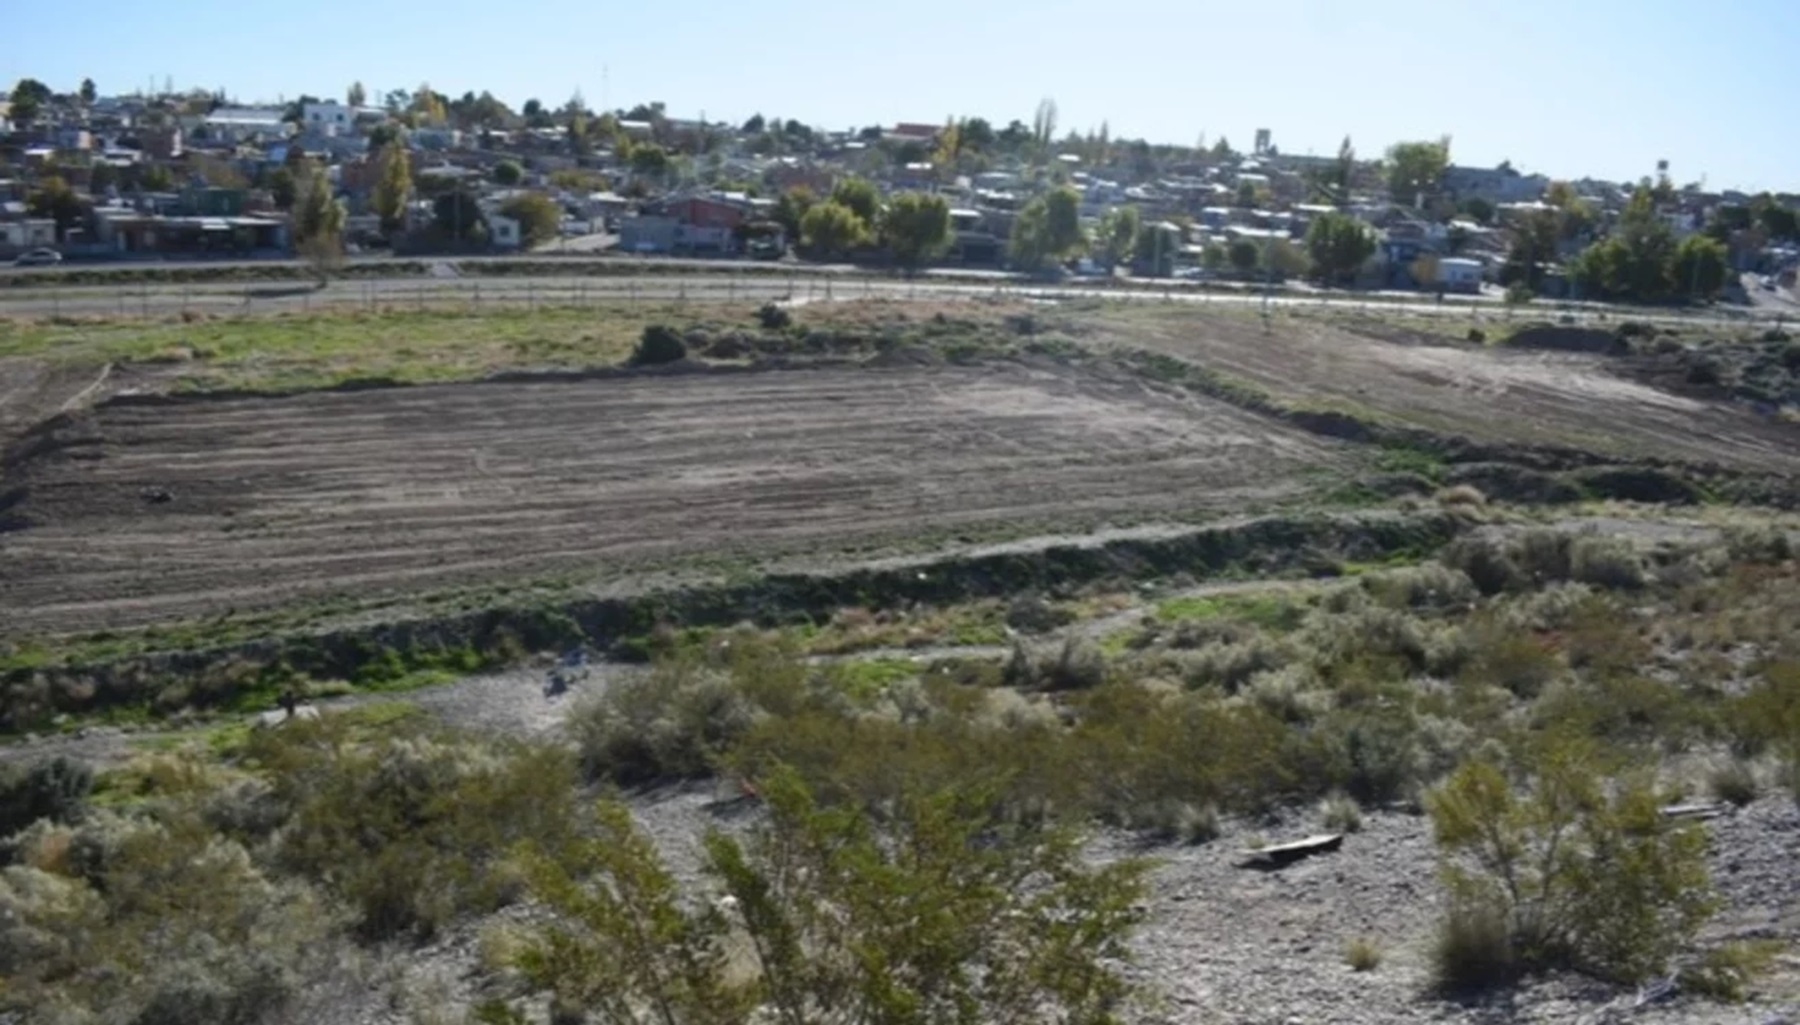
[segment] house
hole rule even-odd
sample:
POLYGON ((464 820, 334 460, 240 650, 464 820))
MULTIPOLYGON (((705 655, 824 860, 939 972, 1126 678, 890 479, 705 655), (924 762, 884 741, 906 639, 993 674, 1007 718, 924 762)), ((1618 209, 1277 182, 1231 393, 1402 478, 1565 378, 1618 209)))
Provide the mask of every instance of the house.
POLYGON ((739 229, 749 222, 751 212, 748 203, 736 203, 706 195, 671 196, 647 205, 639 216, 624 218, 620 223, 621 249, 627 252, 653 253, 658 252, 715 253, 728 254, 737 251, 739 229))
POLYGON ((301 113, 301 127, 303 131, 325 136, 335 136, 352 132, 358 110, 333 100, 303 103, 301 113))
POLYGON ((893 128, 882 133, 883 140, 893 142, 916 142, 929 146, 935 142, 941 126, 935 124, 917 123, 898 123, 893 128))
POLYGON ((999 236, 990 229, 987 216, 981 210, 954 208, 949 211, 953 240, 949 258, 967 264, 995 264, 999 262, 1003 249, 999 236))
POLYGON ((16 220, 0 220, 0 256, 11 257, 32 249, 56 245, 56 225, 53 219, 24 218, 16 220))
POLYGON ((239 255, 287 251, 289 236, 287 218, 249 215, 216 217, 196 216, 168 216, 141 212, 129 207, 116 206, 95 208, 96 239, 105 247, 119 253, 137 253, 239 255))
POLYGON ((207 139, 230 144, 253 141, 266 138, 287 138, 290 126, 283 118, 283 112, 277 109, 222 107, 201 118, 200 126, 207 139))
POLYGON ((1444 169, 1441 180, 1441 188, 1451 199, 1458 202, 1477 197, 1493 205, 1533 201, 1541 197, 1549 184, 1549 179, 1542 175, 1523 175, 1507 163, 1495 168, 1479 168, 1452 165, 1444 169))
POLYGON ((516 249, 520 247, 522 238, 520 222, 513 218, 495 213, 486 214, 490 244, 499 249, 516 249))
POLYGON ((1476 293, 1480 291, 1484 267, 1483 263, 1478 260, 1458 257, 1444 257, 1437 261, 1438 285, 1449 291, 1476 293))

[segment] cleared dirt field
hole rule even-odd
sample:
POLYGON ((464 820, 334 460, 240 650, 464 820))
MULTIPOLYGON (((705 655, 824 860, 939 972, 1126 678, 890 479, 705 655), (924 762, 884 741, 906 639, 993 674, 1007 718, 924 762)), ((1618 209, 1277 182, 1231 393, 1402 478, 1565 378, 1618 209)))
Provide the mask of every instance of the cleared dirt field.
POLYGON ((10 467, 6 486, 25 489, 0 544, 0 630, 18 636, 188 620, 332 595, 376 596, 550 575, 580 578, 671 556, 808 550, 821 544, 1005 524, 1093 523, 1108 517, 1234 511, 1301 492, 1307 471, 1353 460, 1348 449, 1217 403, 1166 394, 1133 379, 1049 366, 1004 364, 978 367, 911 367, 695 373, 313 393, 289 397, 109 403, 56 430, 51 447, 10 467))
POLYGON ((1492 442, 1573 447, 1613 457, 1660 459, 1777 473, 1800 473, 1800 427, 1775 421, 1738 406, 1675 395, 1612 373, 1606 356, 1515 350, 1427 340, 1405 332, 1350 330, 1301 318, 1279 317, 1267 333, 1254 318, 1163 308, 1121 308, 1098 314, 1088 322, 1093 341, 1159 350, 1246 380, 1290 400, 1375 414, 1432 430, 1492 442))

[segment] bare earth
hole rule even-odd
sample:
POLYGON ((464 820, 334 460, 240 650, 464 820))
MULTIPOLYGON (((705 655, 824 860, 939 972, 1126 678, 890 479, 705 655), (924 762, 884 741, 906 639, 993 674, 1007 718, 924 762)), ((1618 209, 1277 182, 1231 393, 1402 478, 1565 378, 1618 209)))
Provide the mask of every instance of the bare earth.
POLYGON ((202 617, 339 594, 401 594, 466 583, 599 571, 672 556, 809 550, 821 544, 1013 523, 1098 522, 1108 517, 1226 513, 1302 491, 1302 470, 1349 460, 1347 448, 1221 404, 1155 390, 1134 379, 1050 366, 1008 364, 979 367, 838 368, 453 385, 257 398, 106 404, 56 431, 57 447, 9 469, 6 486, 27 489, 9 515, 25 526, 0 536, 0 632, 17 635, 113 628, 202 617))
POLYGON ((1494 442, 1573 447, 1614 457, 1660 459, 1774 473, 1800 473, 1800 429, 1729 404, 1699 401, 1653 388, 1612 373, 1607 357, 1424 341, 1400 332, 1382 332, 1391 338, 1302 319, 1281 318, 1267 334, 1254 319, 1196 312, 1129 309, 1101 315, 1091 341, 1159 350, 1256 384, 1290 400, 1353 408, 1433 430, 1494 442))

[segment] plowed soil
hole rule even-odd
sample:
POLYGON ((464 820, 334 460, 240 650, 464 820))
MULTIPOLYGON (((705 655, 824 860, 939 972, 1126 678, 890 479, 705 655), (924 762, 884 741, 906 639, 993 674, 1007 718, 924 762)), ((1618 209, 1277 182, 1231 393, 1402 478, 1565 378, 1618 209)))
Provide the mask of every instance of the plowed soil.
POLYGON ((1009 364, 980 367, 823 368, 484 383, 262 397, 108 402, 56 428, 43 448, 8 467, 6 487, 23 489, 0 536, 0 634, 20 636, 187 620, 335 595, 385 596, 516 578, 603 576, 610 570, 676 556, 809 551, 830 543, 1007 524, 1095 523, 1110 517, 1232 512, 1303 491, 1306 471, 1354 459, 1347 448, 1215 402, 1165 393, 1132 378, 1050 366, 1009 364))
POLYGON ((1110 311, 1094 320, 1091 341, 1154 349, 1233 375, 1292 401, 1338 408, 1482 441, 1575 448, 1614 458, 1663 460, 1768 473, 1800 474, 1800 428, 1758 413, 1748 406, 1677 395, 1628 378, 1614 356, 1522 350, 1427 340, 1408 332, 1348 329, 1299 318, 1279 317, 1267 333, 1254 319, 1193 311, 1135 308, 1110 311))

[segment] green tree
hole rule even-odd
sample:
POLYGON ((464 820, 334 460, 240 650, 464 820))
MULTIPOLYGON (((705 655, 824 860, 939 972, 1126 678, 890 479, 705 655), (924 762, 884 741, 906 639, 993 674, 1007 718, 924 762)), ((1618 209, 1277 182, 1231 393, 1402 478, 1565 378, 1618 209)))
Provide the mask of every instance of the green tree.
POLYGON ((876 226, 880 208, 880 198, 875 186, 866 179, 850 175, 836 182, 830 196, 831 201, 849 209, 861 221, 866 232, 872 233, 876 226))
POLYGON ((1776 203, 1769 195, 1763 194, 1753 204, 1759 224, 1770 237, 1784 241, 1793 241, 1800 238, 1800 217, 1793 208, 1776 203))
POLYGON ((529 981, 552 992, 554 1006, 583 1008, 608 1025, 743 1022, 759 1004, 781 1025, 883 1023, 1058 1021, 1105 1024, 1132 994, 1122 970, 1147 867, 1129 859, 1093 869, 1084 862, 1076 837, 1050 826, 996 821, 994 794, 978 787, 902 796, 885 824, 854 807, 821 807, 794 773, 782 769, 762 783, 771 814, 745 838, 715 830, 705 838, 705 870, 729 895, 732 905, 693 900, 618 804, 602 805, 600 835, 563 855, 532 858, 529 875, 534 895, 557 916, 531 933, 515 961, 529 981), (742 935, 754 971, 731 971, 730 936, 742 935))
POLYGON ((345 94, 347 105, 353 108, 360 108, 365 105, 367 98, 366 90, 360 81, 354 81, 345 94))
POLYGON ((811 189, 803 185, 795 185, 784 191, 778 199, 772 216, 775 221, 781 225, 789 241, 798 241, 802 236, 802 223, 806 214, 817 202, 817 198, 811 189))
POLYGON ((1299 277, 1307 275, 1312 267, 1312 262, 1306 250, 1285 238, 1278 238, 1269 241, 1262 254, 1265 270, 1277 278, 1299 277))
POLYGON ((1305 245, 1315 275, 1327 282, 1351 283, 1364 264, 1374 253, 1377 245, 1373 234, 1362 221, 1350 215, 1336 212, 1326 212, 1313 219, 1307 231, 1305 245))
POLYGON ((1183 235, 1179 225, 1166 221, 1142 224, 1134 240, 1133 255, 1134 263, 1141 269, 1154 276, 1165 276, 1170 273, 1183 244, 1183 235))
POLYGON ((1259 262, 1259 250, 1255 244, 1244 238, 1230 243, 1227 249, 1227 257, 1234 270, 1243 275, 1247 275, 1255 270, 1259 262))
POLYGON ((369 131, 367 136, 369 149, 373 150, 378 152, 390 144, 397 142, 404 144, 405 140, 405 130, 403 125, 397 121, 390 120, 373 126, 369 131))
POLYGON ((1707 876, 1703 830, 1663 817, 1652 781, 1632 776, 1617 780, 1592 750, 1576 742, 1550 741, 1532 756, 1530 790, 1519 796, 1499 768, 1481 760, 1463 765, 1426 801, 1441 854, 1449 911, 1439 953, 1440 971, 1448 985, 1467 986, 1503 981, 1513 973, 1565 966, 1619 982, 1637 982, 1661 971, 1711 914, 1716 905, 1707 876), (1494 950, 1460 941, 1470 920, 1492 922, 1500 934, 1494 950))
POLYGON ((322 282, 341 258, 345 209, 333 194, 330 183, 322 169, 309 168, 292 219, 292 230, 295 247, 314 267, 316 273, 322 282))
POLYGON ((26 124, 35 120, 42 107, 52 96, 51 90, 42 82, 31 78, 24 78, 17 83, 10 94, 10 118, 16 124, 26 124))
POLYGON ((1675 249, 1673 231, 1657 213, 1650 189, 1641 186, 1627 204, 1609 236, 1585 249, 1571 267, 1572 275, 1586 293, 1594 297, 1653 302, 1667 298, 1672 291, 1671 270, 1675 249))
POLYGON ((980 152, 990 150, 996 145, 997 135, 990 122, 982 118, 977 117, 963 119, 959 124, 959 135, 964 149, 980 152))
POLYGON ((92 78, 84 78, 80 85, 78 94, 83 106, 90 106, 97 100, 97 88, 92 78))
POLYGON ((50 175, 28 197, 28 210, 36 217, 53 219, 58 240, 64 240, 71 229, 81 224, 87 215, 87 206, 69 184, 59 175, 50 175))
POLYGON ((488 235, 485 219, 475 198, 458 186, 437 196, 433 201, 433 227, 442 238, 454 245, 478 245, 486 242, 488 235))
POLYGON ((1111 268, 1133 256, 1141 229, 1141 216, 1136 206, 1124 206, 1110 209, 1102 216, 1096 232, 1095 247, 1102 263, 1111 268))
POLYGON ((428 83, 422 83, 412 95, 410 109, 419 123, 436 125, 444 123, 447 119, 447 99, 434 91, 428 83))
POLYGON ((284 165, 274 169, 268 176, 268 186, 273 202, 278 209, 291 211, 298 197, 298 183, 291 169, 284 165))
POLYGON ((1226 249, 1216 243, 1209 243, 1203 249, 1201 255, 1201 267, 1210 273, 1217 273, 1223 270, 1228 261, 1226 249))
POLYGON ((634 174, 639 178, 660 182, 669 174, 672 164, 670 156, 663 147, 654 143, 644 143, 632 146, 629 159, 630 166, 634 174))
POLYGON ((1415 206, 1422 196, 1435 190, 1449 159, 1449 143, 1447 138, 1434 142, 1417 141, 1397 143, 1388 150, 1385 170, 1390 196, 1395 203, 1404 206, 1415 206))
POLYGON ((1079 220, 1080 195, 1066 185, 1036 197, 1023 208, 1015 219, 1009 244, 1009 253, 1014 264, 1022 269, 1035 271, 1066 258, 1085 243, 1079 220))
POLYGON ((1488 225, 1492 223, 1496 212, 1493 204, 1481 197, 1475 196, 1463 200, 1458 206, 1458 211, 1478 224, 1483 225, 1488 225))
POLYGON ((1223 161, 1235 155, 1227 138, 1221 135, 1210 150, 1213 159, 1223 161))
POLYGON ((1058 107, 1054 100, 1047 97, 1041 100, 1034 113, 1031 132, 1031 136, 1035 151, 1040 159, 1047 158, 1055 138, 1058 118, 1058 107))
POLYGON ((172 173, 166 165, 158 163, 144 168, 140 177, 140 184, 144 190, 152 192, 167 192, 173 188, 174 182, 172 173))
POLYGON ((801 221, 801 236, 804 246, 815 255, 823 257, 841 257, 868 242, 870 235, 866 221, 849 207, 833 199, 816 204, 806 211, 801 221))
POLYGON ((1729 266, 1727 249, 1725 245, 1704 235, 1696 234, 1682 240, 1672 256, 1669 276, 1672 289, 1677 293, 1697 301, 1710 300, 1717 296, 1725 283, 1729 266))
POLYGON ((896 262, 904 267, 913 268, 940 256, 948 249, 951 239, 949 204, 942 196, 916 192, 904 192, 892 198, 882 220, 881 233, 884 244, 896 262))
POLYGON ((1559 250, 1558 241, 1561 234, 1560 221, 1555 211, 1540 210, 1532 213, 1514 227, 1513 238, 1507 258, 1500 271, 1500 282, 1507 285, 1519 283, 1534 291, 1540 289, 1546 268, 1556 262, 1559 250))
POLYGON ((528 248, 556 238, 560 234, 561 210, 550 198, 539 192, 529 192, 509 198, 500 208, 500 214, 518 221, 521 226, 522 244, 528 248))
POLYGON ((755 113, 743 124, 741 131, 746 135, 760 135, 765 131, 767 124, 763 115, 755 113))
POLYGON ((511 160, 503 160, 496 164, 493 173, 493 181, 498 185, 505 187, 513 187, 518 185, 523 178, 523 170, 519 164, 511 160))
POLYGON ((372 191, 371 206, 380 219, 383 232, 390 236, 404 230, 407 224, 406 209, 412 197, 413 191, 409 154, 403 142, 393 141, 383 147, 378 158, 377 179, 372 191))

